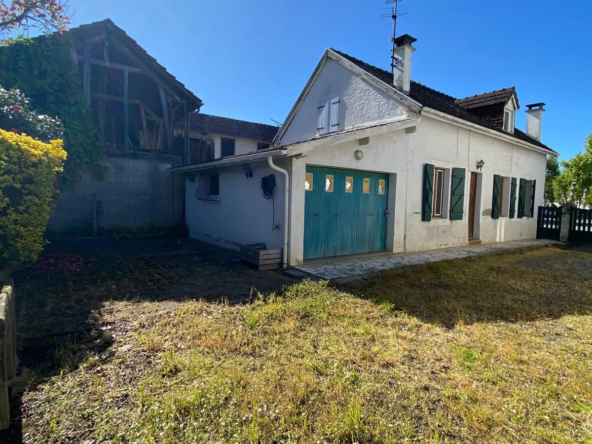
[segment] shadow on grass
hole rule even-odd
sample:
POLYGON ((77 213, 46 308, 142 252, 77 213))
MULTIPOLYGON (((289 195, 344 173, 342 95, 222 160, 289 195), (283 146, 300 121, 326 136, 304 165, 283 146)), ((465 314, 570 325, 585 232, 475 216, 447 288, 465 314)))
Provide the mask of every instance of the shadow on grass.
MULTIPOLYGON (((83 240, 53 241, 36 263, 12 275, 15 282, 19 356, 22 366, 33 370, 36 376, 28 390, 52 375, 67 373, 75 369, 90 356, 100 356, 102 362, 110 360, 113 329, 101 325, 101 309, 106 301, 152 301, 164 304, 191 299, 204 299, 214 302, 240 303, 258 291, 269 292, 298 281, 278 271, 257 271, 240 262, 238 253, 189 239, 164 238, 135 240, 83 240)), ((12 397, 13 410, 13 424, 8 432, 0 432, 0 442, 21 442, 21 394, 15 390, 12 397)))
POLYGON ((547 248, 498 254, 451 261, 437 262, 409 269, 384 271, 361 280, 337 285, 339 289, 407 313, 425 322, 451 328, 460 325, 485 322, 519 322, 558 318, 568 315, 592 313, 592 245, 577 245, 567 248, 547 248))

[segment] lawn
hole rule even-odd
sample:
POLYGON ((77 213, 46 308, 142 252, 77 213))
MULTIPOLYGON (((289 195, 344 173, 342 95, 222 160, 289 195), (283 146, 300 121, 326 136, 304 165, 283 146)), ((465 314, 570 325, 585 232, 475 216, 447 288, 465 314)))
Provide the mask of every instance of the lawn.
POLYGON ((365 279, 339 285, 307 281, 287 287, 274 294, 261 295, 250 305, 230 305, 197 300, 116 300, 104 303, 89 321, 101 335, 101 347, 74 342, 60 347, 56 352, 57 372, 36 382, 23 394, 23 434, 25 443, 114 442, 163 443, 401 443, 592 443, 592 253, 554 248, 545 248, 429 264, 425 266, 384 272, 365 279))

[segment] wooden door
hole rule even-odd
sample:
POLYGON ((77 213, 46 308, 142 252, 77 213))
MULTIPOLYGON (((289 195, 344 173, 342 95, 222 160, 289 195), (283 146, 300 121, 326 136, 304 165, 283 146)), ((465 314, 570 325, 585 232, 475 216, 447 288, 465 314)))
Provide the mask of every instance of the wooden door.
POLYGON ((477 187, 477 180, 478 176, 477 173, 472 172, 471 175, 470 191, 469 202, 469 213, 468 234, 469 240, 474 240, 475 224, 476 195, 477 187))

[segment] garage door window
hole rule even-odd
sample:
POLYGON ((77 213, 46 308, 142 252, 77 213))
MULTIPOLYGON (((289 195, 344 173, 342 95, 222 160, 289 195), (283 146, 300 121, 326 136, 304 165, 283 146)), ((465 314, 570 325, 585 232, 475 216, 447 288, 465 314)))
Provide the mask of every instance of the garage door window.
POLYGON ((334 176, 332 175, 326 175, 326 186, 325 188, 326 192, 333 192, 334 188, 334 176))
POLYGON ((353 177, 346 177, 345 182, 345 192, 348 193, 353 193, 353 177))
POLYGON ((370 192, 370 179, 368 178, 364 178, 363 181, 363 193, 365 194, 369 194, 370 192))
POLYGON ((306 173, 305 180, 305 190, 308 191, 312 191, 313 189, 313 174, 311 173, 306 173))
POLYGON ((381 195, 385 194, 385 180, 379 180, 378 190, 378 194, 382 194, 381 195))

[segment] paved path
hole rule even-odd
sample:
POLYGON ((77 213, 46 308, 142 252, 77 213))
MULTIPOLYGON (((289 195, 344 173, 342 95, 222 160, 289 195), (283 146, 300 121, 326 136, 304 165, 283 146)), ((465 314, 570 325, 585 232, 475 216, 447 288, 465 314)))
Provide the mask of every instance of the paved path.
POLYGON ((316 260, 308 262, 301 266, 293 267, 300 270, 324 279, 331 279, 346 278, 363 275, 388 269, 398 268, 446 260, 462 258, 505 251, 515 249, 553 245, 562 243, 549 240, 530 240, 499 243, 494 243, 450 248, 411 253, 382 254, 353 257, 337 258, 325 260, 316 260))

